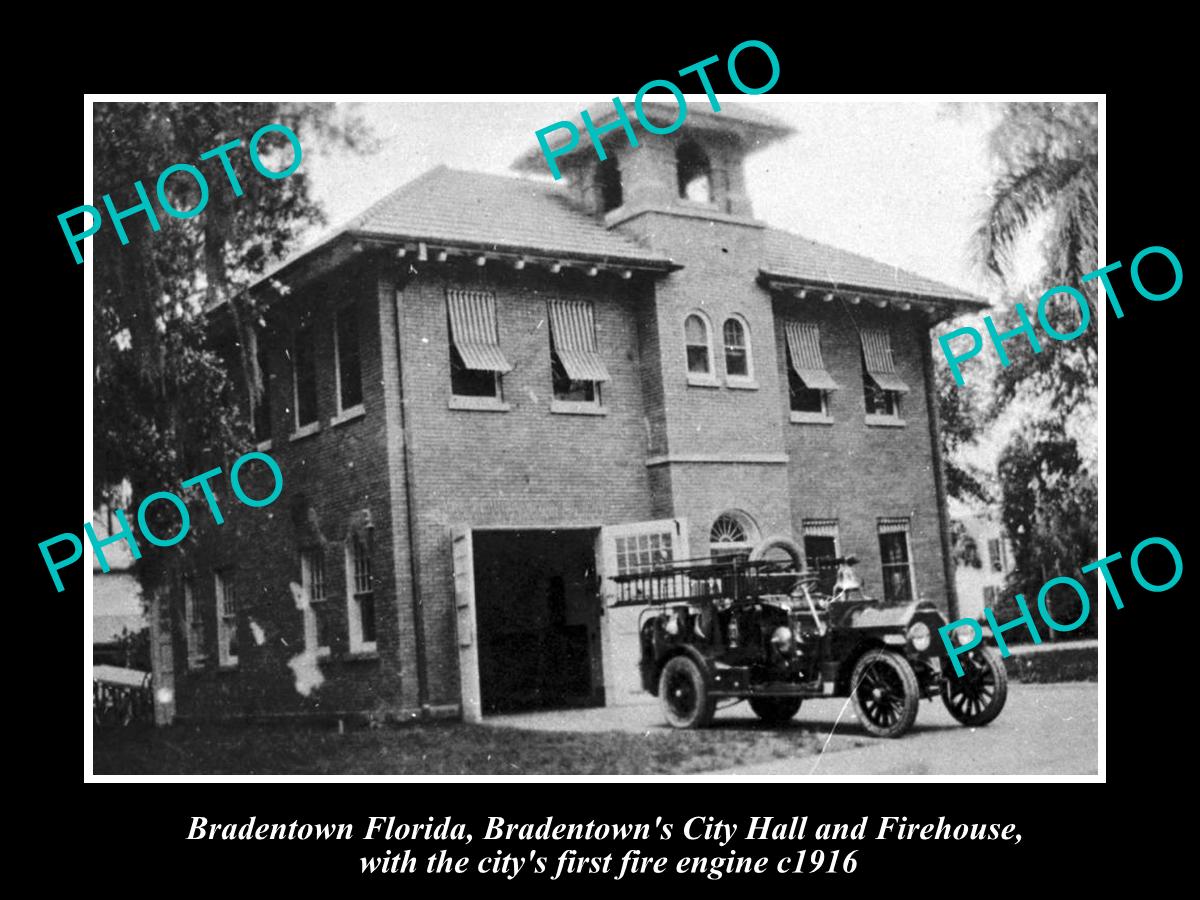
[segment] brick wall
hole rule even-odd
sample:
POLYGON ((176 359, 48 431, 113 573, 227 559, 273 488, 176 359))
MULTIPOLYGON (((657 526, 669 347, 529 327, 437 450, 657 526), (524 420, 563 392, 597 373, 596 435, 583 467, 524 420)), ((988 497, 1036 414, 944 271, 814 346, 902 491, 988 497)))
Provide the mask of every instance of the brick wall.
MULTIPOLYGON (((197 521, 195 538, 165 552, 177 554, 172 594, 177 704, 181 717, 397 709, 415 706, 410 647, 397 641, 406 632, 397 624, 407 608, 398 604, 392 549, 394 538, 387 436, 388 422, 377 287, 373 278, 361 270, 356 277, 333 277, 288 297, 270 311, 266 344, 270 371, 272 456, 281 468, 285 485, 281 496, 267 508, 246 508, 233 497, 225 477, 213 483, 227 522, 219 527, 197 521), (290 585, 301 581, 299 551, 323 548, 333 656, 320 664, 327 681, 307 698, 298 694, 288 660, 304 648, 303 614, 295 605, 290 585), (378 638, 376 656, 352 658, 348 655, 345 544, 349 526, 360 510, 369 510, 374 526, 373 568, 378 638), (357 301, 363 374, 364 416, 335 426, 333 306, 349 300, 357 301), (294 441, 290 339, 299 314, 306 309, 315 316, 319 433, 294 441), (214 569, 228 567, 234 575, 240 602, 238 667, 224 672, 217 667, 214 569), (201 670, 188 670, 179 575, 192 573, 195 594, 204 617, 209 658, 201 670), (257 644, 250 622, 262 630, 263 642, 257 644)), ((250 462, 242 469, 244 487, 251 496, 264 497, 271 491, 267 467, 250 462)), ((221 465, 228 472, 232 459, 221 465)))
POLYGON ((477 528, 512 526, 541 527, 588 526, 653 518, 656 508, 645 463, 647 436, 638 330, 639 309, 651 302, 642 275, 628 281, 608 275, 591 278, 570 269, 556 276, 531 268, 519 273, 491 264, 484 266, 427 263, 398 295, 407 421, 410 429, 431 703, 457 704, 459 695, 449 530, 459 523, 477 528), (452 409, 445 288, 495 290, 501 348, 514 370, 503 377, 504 412, 452 409), (593 302, 598 346, 612 379, 601 387, 606 416, 567 415, 551 412, 552 389, 546 300, 589 300, 593 302))

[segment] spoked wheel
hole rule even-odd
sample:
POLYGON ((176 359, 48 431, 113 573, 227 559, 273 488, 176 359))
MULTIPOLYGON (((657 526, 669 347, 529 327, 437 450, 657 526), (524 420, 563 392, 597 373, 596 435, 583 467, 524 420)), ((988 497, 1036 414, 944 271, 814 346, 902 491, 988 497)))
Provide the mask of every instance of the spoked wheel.
POLYGON ((790 720, 800 709, 802 702, 802 698, 796 697, 750 697, 749 704, 754 713, 767 724, 776 725, 782 724, 790 720))
POLYGON ((659 694, 667 721, 675 728, 699 728, 711 723, 715 710, 715 698, 710 697, 705 679, 698 665, 690 657, 678 656, 668 660, 661 673, 659 684, 659 694))
POLYGON ((919 688, 916 676, 908 662, 900 655, 892 651, 877 649, 865 653, 855 666, 851 681, 852 697, 860 719, 867 731, 876 736, 892 738, 902 735, 912 726, 917 714, 919 699, 919 688))
POLYGON ((964 673, 960 678, 950 665, 946 665, 943 672, 942 696, 946 707, 954 718, 964 725, 975 727, 985 725, 997 717, 1005 705, 1007 693, 1007 674, 1002 660, 994 647, 982 646, 960 657, 964 673))

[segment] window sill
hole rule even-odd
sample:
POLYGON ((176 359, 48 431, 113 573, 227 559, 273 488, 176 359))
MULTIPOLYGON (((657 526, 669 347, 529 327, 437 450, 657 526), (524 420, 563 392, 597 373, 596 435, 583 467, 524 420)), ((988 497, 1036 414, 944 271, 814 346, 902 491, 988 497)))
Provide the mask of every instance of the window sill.
POLYGON ((875 414, 866 414, 864 421, 867 426, 880 427, 888 427, 901 428, 906 426, 905 421, 899 417, 875 414))
POLYGON ((232 663, 224 663, 219 665, 217 669, 218 673, 222 673, 229 674, 239 672, 239 664, 235 662, 232 663))
POLYGON ((293 442, 315 434, 319 432, 321 427, 319 420, 303 426, 295 430, 289 437, 289 441, 293 442))
POLYGON ((194 656, 188 658, 188 671, 204 671, 208 666, 208 656, 194 656))
POLYGON ((365 416, 365 408, 361 403, 343 411, 334 417, 330 419, 330 428, 365 416))
POLYGON ((511 408, 509 404, 496 397, 478 396, 479 397, 452 395, 449 399, 448 408, 454 410, 466 410, 492 412, 508 412, 511 408))
POLYGON ((564 401, 555 399, 551 401, 550 411, 557 414, 599 416, 607 416, 607 409, 593 402, 564 401))
POLYGON ((720 386, 718 379, 712 376, 706 376, 691 374, 687 375, 687 385, 696 387, 719 388, 720 386))
POLYGON ((835 420, 823 413, 796 411, 790 411, 790 412, 790 422, 794 424, 804 424, 833 425, 835 420))
POLYGON ((369 645, 357 650, 348 652, 344 654, 340 657, 341 661, 350 663, 378 661, 380 657, 374 647, 369 645))
POLYGON ((315 654, 318 659, 330 658, 331 654, 331 648, 327 646, 325 647, 318 647, 315 654))
POLYGON ((755 390, 759 389, 759 384, 753 378, 736 376, 726 376, 725 383, 727 388, 742 390, 755 390))
POLYGON ((272 440, 268 438, 256 444, 255 448, 257 452, 266 452, 272 450, 272 440))

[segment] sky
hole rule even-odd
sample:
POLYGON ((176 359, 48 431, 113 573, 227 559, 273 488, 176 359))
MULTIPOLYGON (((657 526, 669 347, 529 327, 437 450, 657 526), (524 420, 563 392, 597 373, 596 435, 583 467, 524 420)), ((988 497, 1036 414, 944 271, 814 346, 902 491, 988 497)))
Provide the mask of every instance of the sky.
MULTIPOLYGON (((776 97, 720 97, 722 103, 754 104, 797 129, 795 135, 748 157, 747 184, 756 217, 778 227, 992 298, 996 290, 971 263, 967 247, 992 179, 986 140, 995 113, 984 104, 898 103, 789 102, 776 97)), ((373 202, 436 165, 511 176, 510 164, 536 144, 535 131, 556 121, 574 117, 582 107, 607 97, 561 97, 549 102, 422 102, 345 104, 366 119, 379 141, 378 153, 361 156, 316 147, 305 156, 316 198, 323 203, 335 227, 358 214, 373 202)), ((708 104, 704 95, 688 96, 689 103, 708 104)), ((575 152, 593 152, 583 143, 575 152)), ((639 140, 654 139, 642 131, 639 140)))

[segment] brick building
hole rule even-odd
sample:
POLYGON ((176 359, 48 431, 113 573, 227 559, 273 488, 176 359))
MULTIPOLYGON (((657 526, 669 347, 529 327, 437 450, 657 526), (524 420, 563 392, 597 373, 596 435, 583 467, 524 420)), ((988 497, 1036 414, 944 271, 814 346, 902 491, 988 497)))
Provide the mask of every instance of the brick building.
MULTIPOLYGON (((156 599, 178 715, 188 717, 306 714, 464 715, 514 708, 625 703, 638 695, 636 610, 604 608, 605 576, 657 561, 730 552, 777 533, 793 535, 814 555, 855 551, 868 589, 897 602, 919 594, 954 610, 933 392, 929 327, 981 301, 953 288, 768 227, 753 217, 742 173, 746 154, 789 135, 791 129, 752 110, 692 110, 683 129, 629 146, 620 128, 605 135, 606 163, 587 146, 560 158, 564 183, 434 169, 394 192, 319 245, 277 269, 252 290, 265 307, 258 344, 268 390, 255 427, 286 477, 282 497, 268 510, 229 507, 225 526, 209 530, 183 560, 172 590, 156 599)), ((536 148, 514 163, 519 172, 546 173, 536 148)), ((676 113, 646 108, 669 125, 676 113)), ((597 126, 616 113, 595 111, 597 126)))

